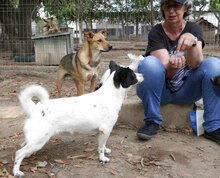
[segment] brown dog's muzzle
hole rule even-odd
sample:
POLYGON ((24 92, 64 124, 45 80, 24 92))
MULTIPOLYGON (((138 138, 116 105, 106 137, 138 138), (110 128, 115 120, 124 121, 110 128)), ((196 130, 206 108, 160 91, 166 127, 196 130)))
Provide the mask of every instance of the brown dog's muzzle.
POLYGON ((102 52, 107 52, 111 50, 112 48, 112 46, 108 46, 108 49, 106 50, 102 50, 102 52))

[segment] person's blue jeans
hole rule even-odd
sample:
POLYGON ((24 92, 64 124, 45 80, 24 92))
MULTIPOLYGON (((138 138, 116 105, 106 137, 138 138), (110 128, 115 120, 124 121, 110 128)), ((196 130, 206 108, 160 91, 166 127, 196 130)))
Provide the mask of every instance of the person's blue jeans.
POLYGON ((208 58, 202 62, 200 66, 196 69, 192 69, 189 76, 186 78, 185 82, 178 91, 174 92, 167 88, 166 84, 165 75, 166 71, 164 66, 159 59, 153 56, 148 56, 139 64, 138 68, 138 72, 144 74, 144 81, 136 86, 137 94, 142 101, 144 107, 145 117, 144 121, 153 121, 158 124, 162 123, 163 119, 160 113, 160 103, 165 104, 169 103, 178 104, 188 104, 193 103, 203 97, 204 107, 204 119, 205 121, 203 125, 204 129, 208 132, 211 132, 219 128, 220 128, 220 88, 214 87, 210 81, 210 78, 220 75, 220 59, 213 57, 208 58))

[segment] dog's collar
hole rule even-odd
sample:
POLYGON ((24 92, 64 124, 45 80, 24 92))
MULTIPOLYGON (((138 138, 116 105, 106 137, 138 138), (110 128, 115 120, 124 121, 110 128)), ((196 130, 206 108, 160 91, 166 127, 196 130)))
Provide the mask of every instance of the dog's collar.
MULTIPOLYGON (((77 55, 75 55, 77 59, 74 61, 79 61, 80 66, 84 69, 88 71, 90 71, 90 68, 89 68, 81 62, 81 61, 78 57, 78 50, 76 54, 77 55)), ((100 58, 98 61, 91 61, 88 63, 91 68, 96 68, 99 64, 101 60, 100 58)))
MULTIPOLYGON (((91 61, 88 63, 90 67, 95 68, 97 67, 100 62, 100 60, 95 62, 93 61, 91 61)), ((80 66, 84 69, 88 71, 89 71, 91 70, 87 67, 79 60, 80 64, 80 66)))
POLYGON ((98 61, 91 61, 90 60, 89 65, 94 68, 97 67, 100 62, 100 58, 98 61))

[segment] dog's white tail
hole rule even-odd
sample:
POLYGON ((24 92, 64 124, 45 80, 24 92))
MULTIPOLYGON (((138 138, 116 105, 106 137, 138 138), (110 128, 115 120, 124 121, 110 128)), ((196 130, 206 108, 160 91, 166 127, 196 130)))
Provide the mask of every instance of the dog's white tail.
POLYGON ((128 55, 129 59, 130 57, 131 63, 128 67, 133 70, 135 71, 135 69, 136 71, 139 64, 144 58, 142 55, 136 56, 138 55, 134 55, 129 53, 128 55))
POLYGON ((36 96, 37 97, 38 97, 41 103, 43 103, 48 100, 49 100, 49 95, 46 89, 38 85, 30 85, 22 91, 19 95, 19 100, 23 109, 27 116, 30 116, 31 112, 32 112, 35 105, 36 104, 32 101, 32 97, 36 96))

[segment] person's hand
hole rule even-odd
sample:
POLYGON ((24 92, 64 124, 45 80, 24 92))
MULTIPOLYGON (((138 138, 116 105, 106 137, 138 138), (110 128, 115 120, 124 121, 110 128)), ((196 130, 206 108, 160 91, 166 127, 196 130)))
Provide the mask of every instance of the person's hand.
POLYGON ((195 40, 195 36, 190 33, 184 33, 180 38, 177 45, 177 52, 184 51, 190 49, 193 45, 195 40))
POLYGON ((169 61, 170 64, 172 68, 178 69, 182 68, 185 64, 186 60, 184 56, 174 56, 170 58, 169 61))

